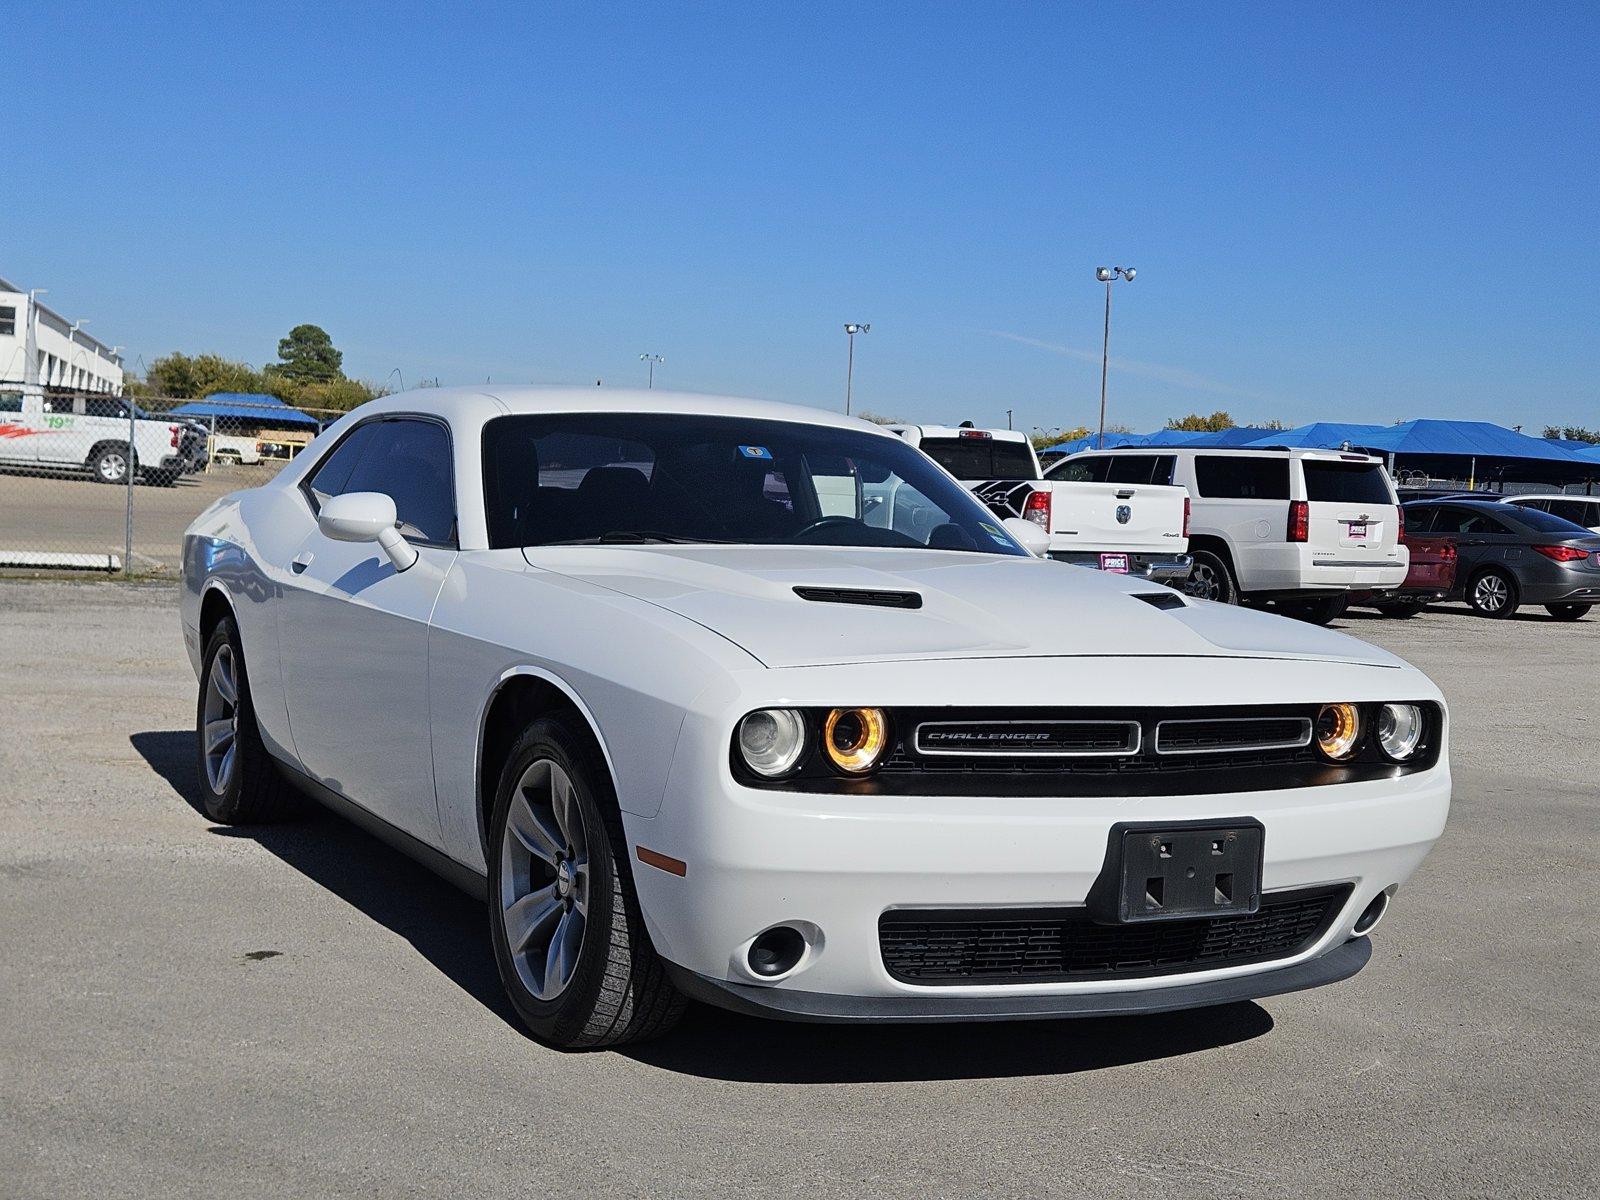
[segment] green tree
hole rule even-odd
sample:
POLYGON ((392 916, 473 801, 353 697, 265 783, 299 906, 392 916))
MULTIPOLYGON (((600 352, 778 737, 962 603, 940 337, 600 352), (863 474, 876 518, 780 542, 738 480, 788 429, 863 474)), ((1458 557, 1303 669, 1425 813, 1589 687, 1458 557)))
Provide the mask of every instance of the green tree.
POLYGON ((202 398, 217 392, 236 392, 257 393, 270 390, 263 375, 246 364, 226 359, 215 354, 186 355, 178 351, 153 360, 149 367, 143 389, 146 395, 188 399, 202 398))
POLYGON ((281 361, 270 366, 269 370, 296 382, 326 381, 342 378, 342 353, 335 348, 328 333, 319 326, 311 324, 296 325, 278 344, 278 354, 281 361))
POLYGON ((1583 427, 1567 426, 1545 426, 1542 437, 1549 438, 1559 438, 1569 440, 1581 441, 1593 444, 1600 444, 1600 430, 1591 430, 1583 427))
POLYGON ((1227 411, 1217 411, 1208 416, 1196 413, 1192 413, 1180 418, 1169 419, 1166 424, 1166 429, 1187 431, 1216 432, 1236 427, 1236 423, 1227 411))

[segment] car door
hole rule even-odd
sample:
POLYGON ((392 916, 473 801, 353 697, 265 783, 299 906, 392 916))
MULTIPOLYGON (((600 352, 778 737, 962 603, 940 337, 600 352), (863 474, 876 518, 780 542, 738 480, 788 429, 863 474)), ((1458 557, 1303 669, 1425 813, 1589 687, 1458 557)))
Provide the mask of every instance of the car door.
MULTIPOLYGON (((35 423, 30 421, 33 431, 28 439, 33 458, 41 463, 71 465, 84 463, 88 458, 93 440, 77 410, 77 403, 73 396, 45 394, 40 401, 41 412, 35 423)), ((127 442, 125 431, 121 440, 127 442)))
POLYGON ((358 425, 302 484, 313 511, 332 496, 355 492, 380 492, 394 499, 401 532, 418 551, 418 562, 401 573, 375 544, 333 541, 313 527, 293 558, 279 609, 280 658, 295 749, 303 769, 315 779, 431 845, 440 843, 430 750, 427 663, 428 620, 456 551, 454 484, 448 427, 425 417, 383 417, 358 425))
POLYGON ((16 391, 0 392, 0 463, 22 464, 34 462, 37 456, 34 444, 37 438, 37 418, 29 416, 28 407, 38 403, 36 399, 24 397, 23 393, 16 391))

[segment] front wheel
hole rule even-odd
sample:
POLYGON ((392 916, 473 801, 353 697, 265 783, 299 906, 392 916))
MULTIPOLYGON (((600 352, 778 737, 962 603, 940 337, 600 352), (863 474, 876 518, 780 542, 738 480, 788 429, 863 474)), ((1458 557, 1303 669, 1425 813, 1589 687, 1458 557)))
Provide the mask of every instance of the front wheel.
POLYGON ((1513 615, 1519 604, 1519 593, 1515 579, 1502 570, 1492 568, 1481 572, 1473 578, 1467 589, 1466 598, 1469 607, 1478 615, 1493 619, 1503 619, 1513 615))
POLYGON ((1586 603, 1558 603, 1546 605, 1546 610, 1553 618, 1563 621, 1575 621, 1581 619, 1588 614, 1593 605, 1586 603))
POLYGON ((667 1031, 681 1015, 686 1002, 670 983, 645 931, 618 809, 607 772, 590 739, 565 720, 543 719, 533 722, 515 745, 500 779, 493 816, 489 882, 490 929, 498 970, 511 1002, 526 1025, 541 1039, 566 1049, 599 1047, 643 1040, 667 1031))
POLYGON ((197 766, 205 814, 222 824, 249 824, 276 820, 295 812, 296 794, 271 761, 256 725, 241 642, 232 616, 220 620, 208 639, 203 657, 197 712, 197 766))
POLYGON ((1192 564, 1190 573, 1182 588, 1184 593, 1193 597, 1231 604, 1239 602, 1238 586, 1225 560, 1217 554, 1206 550, 1192 551, 1192 564))

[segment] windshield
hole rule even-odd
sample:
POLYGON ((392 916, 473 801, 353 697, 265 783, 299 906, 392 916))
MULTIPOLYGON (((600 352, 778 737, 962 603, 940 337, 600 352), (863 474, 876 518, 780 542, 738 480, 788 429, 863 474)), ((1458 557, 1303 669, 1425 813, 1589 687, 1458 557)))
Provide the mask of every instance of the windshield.
POLYGON ((919 448, 959 480, 1034 480, 1040 477, 1027 443, 981 437, 923 438, 919 448))
POLYGON ((979 502, 907 443, 886 435, 798 423, 673 414, 574 414, 501 417, 485 425, 483 450, 488 528, 491 547, 610 542, 707 542, 925 548, 1013 555, 1026 554, 979 502))

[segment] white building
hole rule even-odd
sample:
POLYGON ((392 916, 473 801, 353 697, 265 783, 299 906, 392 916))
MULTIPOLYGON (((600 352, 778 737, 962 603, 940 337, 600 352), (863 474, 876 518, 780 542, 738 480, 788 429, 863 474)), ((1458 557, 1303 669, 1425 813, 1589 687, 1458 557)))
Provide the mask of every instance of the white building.
POLYGON ((0 277, 0 384, 31 384, 81 391, 121 394, 123 387, 123 365, 115 347, 107 346, 81 329, 83 322, 70 322, 37 300, 35 296, 0 277))

